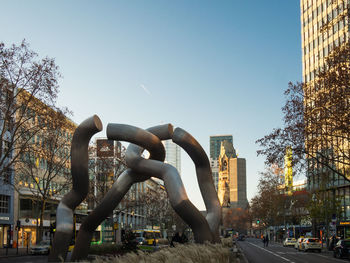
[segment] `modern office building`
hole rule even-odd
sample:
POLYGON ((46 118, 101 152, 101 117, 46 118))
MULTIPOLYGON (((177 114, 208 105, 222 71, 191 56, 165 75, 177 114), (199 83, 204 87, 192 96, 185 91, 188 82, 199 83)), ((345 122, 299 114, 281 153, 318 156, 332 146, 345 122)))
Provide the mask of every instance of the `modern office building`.
MULTIPOLYGON (((341 205, 341 215, 338 215, 337 222, 342 233, 338 233, 339 236, 350 237, 350 198, 350 190, 349 181, 335 171, 337 170, 350 179, 350 170, 349 165, 345 165, 340 161, 343 159, 336 156, 342 153, 349 154, 349 146, 350 134, 337 134, 337 137, 332 130, 332 121, 328 117, 327 112, 319 110, 317 113, 318 104, 322 104, 321 110, 324 105, 329 105, 333 107, 338 107, 339 103, 335 106, 332 98, 339 96, 344 98, 345 105, 350 105, 345 103, 350 99, 340 94, 335 94, 335 89, 331 88, 327 83, 322 86, 318 85, 318 73, 323 70, 329 70, 326 63, 327 57, 333 56, 333 51, 343 47, 349 43, 349 7, 350 2, 347 0, 300 0, 301 20, 302 50, 302 67, 303 75, 305 104, 313 115, 317 117, 316 123, 321 119, 325 120, 329 123, 319 128, 314 132, 311 132, 306 139, 307 151, 315 156, 325 155, 330 156, 334 160, 332 164, 334 169, 329 169, 312 158, 308 157, 307 187, 310 192, 318 189, 325 184, 329 194, 329 198, 339 198, 341 205), (314 142, 312 146, 308 146, 312 140, 314 142), (324 181, 326 177, 327 182, 324 181)), ((306 128, 310 130, 312 123, 306 122, 306 128)))
POLYGON ((166 153, 165 162, 175 167, 178 171, 181 177, 181 147, 176 144, 171 141, 173 140, 166 140, 162 142, 165 148, 166 153))
POLYGON ((214 180, 215 189, 218 191, 219 170, 219 165, 218 160, 220 153, 221 147, 221 143, 225 140, 232 143, 233 145, 233 136, 231 135, 212 135, 214 136, 210 136, 210 143, 209 141, 210 149, 210 163, 212 171, 213 180, 214 180))
POLYGON ((229 143, 233 144, 233 136, 231 135, 212 135, 214 136, 210 136, 210 158, 213 159, 218 159, 220 155, 221 147, 221 142, 226 141, 231 142, 229 143))
POLYGON ((246 160, 243 158, 238 158, 236 151, 231 142, 224 140, 221 144, 221 148, 220 155, 218 159, 219 166, 218 195, 221 206, 227 208, 237 208, 246 209, 248 205, 246 187, 246 160))

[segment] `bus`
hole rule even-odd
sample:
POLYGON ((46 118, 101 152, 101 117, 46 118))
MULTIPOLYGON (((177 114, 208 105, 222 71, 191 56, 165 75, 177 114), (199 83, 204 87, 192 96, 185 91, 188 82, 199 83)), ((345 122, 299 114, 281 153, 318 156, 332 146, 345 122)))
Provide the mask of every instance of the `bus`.
POLYGON ((162 238, 160 230, 148 229, 140 229, 138 230, 133 230, 134 235, 135 234, 137 242, 141 245, 154 245, 158 244, 159 240, 160 239, 162 238))
MULTIPOLYGON (((74 242, 72 243, 75 243, 80 227, 83 222, 88 215, 88 214, 81 213, 75 212, 74 215, 74 223, 75 221, 74 227, 75 225, 73 232, 74 230, 74 242)), ((103 243, 103 237, 102 224, 100 224, 95 230, 92 236, 91 243, 92 245, 101 244, 103 243)))
POLYGON ((91 242, 91 244, 101 244, 102 242, 102 236, 101 225, 99 225, 95 230, 92 237, 91 242))
MULTIPOLYGON (((77 236, 79 232, 80 227, 82 223, 87 216, 87 214, 76 212, 74 213, 73 222, 74 222, 73 227, 73 232, 72 239, 69 246, 69 251, 71 251, 74 247, 77 236)), ((92 237, 91 244, 101 244, 103 240, 102 235, 101 226, 100 224, 94 232, 92 237)), ((50 226, 51 238, 51 242, 52 242, 54 235, 56 231, 56 221, 53 221, 50 226)))

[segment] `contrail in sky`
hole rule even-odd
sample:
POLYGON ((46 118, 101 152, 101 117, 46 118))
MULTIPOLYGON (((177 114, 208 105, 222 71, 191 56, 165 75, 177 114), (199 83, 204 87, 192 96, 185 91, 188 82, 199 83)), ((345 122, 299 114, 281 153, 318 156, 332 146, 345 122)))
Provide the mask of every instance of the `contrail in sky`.
POLYGON ((151 95, 151 93, 142 83, 140 86, 147 94, 151 95))

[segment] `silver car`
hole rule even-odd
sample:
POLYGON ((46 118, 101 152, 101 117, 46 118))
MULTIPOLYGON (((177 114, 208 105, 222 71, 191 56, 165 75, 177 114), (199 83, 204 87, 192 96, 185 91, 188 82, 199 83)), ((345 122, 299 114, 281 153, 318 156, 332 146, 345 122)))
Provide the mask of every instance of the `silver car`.
POLYGON ((30 254, 49 254, 50 248, 50 240, 43 240, 34 246, 30 248, 30 254))

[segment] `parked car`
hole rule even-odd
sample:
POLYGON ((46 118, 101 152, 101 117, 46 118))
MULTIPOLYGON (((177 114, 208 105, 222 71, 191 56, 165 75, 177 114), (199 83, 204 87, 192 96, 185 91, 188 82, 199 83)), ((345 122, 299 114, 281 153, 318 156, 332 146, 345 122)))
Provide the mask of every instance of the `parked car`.
POLYGON ((142 245, 147 244, 146 239, 143 237, 137 237, 135 238, 137 243, 140 245, 142 245))
POLYGON ((43 240, 34 246, 30 248, 30 254, 49 254, 50 250, 50 240, 43 240))
POLYGON ((301 249, 301 244, 304 239, 305 238, 298 238, 295 244, 294 248, 300 251, 301 249))
POLYGON ((296 239, 294 238, 287 238, 283 241, 283 245, 284 247, 289 246, 294 246, 296 242, 296 239))
POLYGON ((350 240, 339 240, 336 244, 334 248, 333 249, 333 254, 335 258, 342 258, 344 257, 348 258, 350 253, 349 254, 350 246, 350 240))
POLYGON ((302 241, 301 246, 301 250, 307 252, 305 251, 315 250, 321 253, 322 247, 321 241, 317 238, 306 238, 302 241))
POLYGON ((239 235, 237 240, 240 241, 244 241, 245 240, 245 236, 243 235, 239 235))

